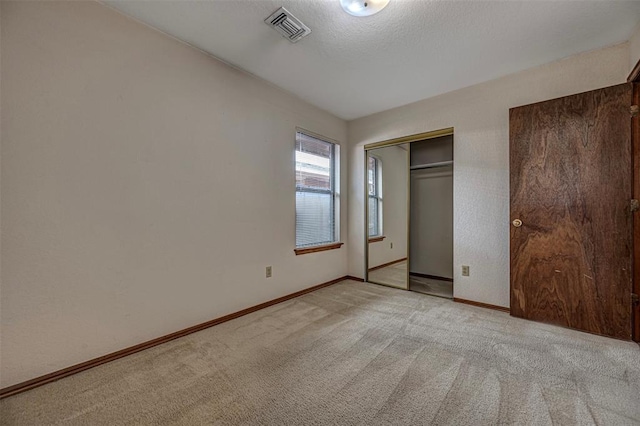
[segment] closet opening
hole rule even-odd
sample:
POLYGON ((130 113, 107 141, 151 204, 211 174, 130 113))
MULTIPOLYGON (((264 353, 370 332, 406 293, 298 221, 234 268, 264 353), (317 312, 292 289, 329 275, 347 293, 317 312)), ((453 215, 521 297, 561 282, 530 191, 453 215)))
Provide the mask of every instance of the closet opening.
POLYGON ((410 173, 409 280, 409 290, 453 299, 453 135, 448 135, 410 144, 410 173))
POLYGON ((453 299, 453 130, 449 128, 372 144, 365 146, 365 189, 366 199, 365 218, 366 228, 365 279, 369 282, 414 291, 453 299))

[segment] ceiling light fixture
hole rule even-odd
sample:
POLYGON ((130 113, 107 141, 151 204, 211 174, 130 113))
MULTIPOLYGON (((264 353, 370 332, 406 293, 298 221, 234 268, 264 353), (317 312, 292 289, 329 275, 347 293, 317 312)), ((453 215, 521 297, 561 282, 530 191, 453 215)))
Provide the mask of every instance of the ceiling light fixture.
POLYGON ((359 17, 371 16, 379 12, 387 6, 390 0, 340 0, 340 4, 345 11, 351 15, 359 17))

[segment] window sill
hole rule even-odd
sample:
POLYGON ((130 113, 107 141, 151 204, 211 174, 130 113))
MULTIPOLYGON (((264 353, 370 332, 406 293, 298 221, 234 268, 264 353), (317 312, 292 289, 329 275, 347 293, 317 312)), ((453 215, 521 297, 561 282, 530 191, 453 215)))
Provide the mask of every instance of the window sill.
POLYGON ((369 243, 380 242, 384 240, 385 238, 385 236, 378 236, 376 237, 372 237, 368 239, 368 241, 369 243))
POLYGON ((308 247, 301 248, 297 248, 294 250, 296 255, 299 255, 329 250, 338 249, 345 243, 337 242, 339 243, 334 243, 325 245, 308 247))

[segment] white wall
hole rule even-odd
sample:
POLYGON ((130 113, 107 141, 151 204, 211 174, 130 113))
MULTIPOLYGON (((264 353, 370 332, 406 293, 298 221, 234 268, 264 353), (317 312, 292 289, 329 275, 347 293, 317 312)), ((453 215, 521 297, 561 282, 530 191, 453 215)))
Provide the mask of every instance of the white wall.
POLYGON ((383 234, 386 238, 382 241, 369 243, 369 268, 402 259, 407 257, 407 222, 408 214, 407 210, 408 192, 408 151, 397 146, 392 146, 369 151, 382 160, 382 185, 383 207, 383 234))
MULTIPOLYGON (((296 125, 339 141, 346 141, 346 122, 95 2, 1 2, 2 29, 1 172, 2 217, 1 386, 7 386, 345 275, 347 271, 347 248, 295 257, 295 187, 293 154, 296 125), (264 278, 266 265, 273 265, 273 278, 264 278)), ((342 235, 346 239, 346 164, 348 149, 342 149, 342 235)))
POLYGON ((454 297, 503 306, 509 306, 509 172, 508 167, 509 121, 508 112, 509 108, 608 86, 624 82, 629 72, 629 45, 625 44, 582 54, 495 80, 352 121, 349 125, 350 160, 349 249, 349 271, 351 275, 363 277, 363 226, 361 213, 364 200, 363 187, 363 145, 402 136, 454 126, 454 156, 455 160, 454 181, 454 297), (470 277, 462 277, 459 267, 470 264, 470 277))
POLYGON ((631 72, 640 59, 640 22, 639 22, 632 36, 629 41, 629 72, 631 72))

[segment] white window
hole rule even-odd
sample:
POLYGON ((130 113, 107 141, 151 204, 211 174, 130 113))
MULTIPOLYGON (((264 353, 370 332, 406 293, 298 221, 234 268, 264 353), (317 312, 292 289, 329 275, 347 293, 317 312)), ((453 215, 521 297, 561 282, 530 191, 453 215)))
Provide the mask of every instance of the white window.
POLYGON ((368 223, 369 237, 383 236, 382 223, 382 182, 381 178, 382 170, 382 163, 380 159, 373 156, 368 156, 368 185, 369 221, 368 223))
POLYGON ((338 198, 339 188, 338 171, 339 145, 313 137, 301 132, 296 132, 295 162, 296 172, 296 248, 310 247, 334 243, 339 240, 338 219, 338 198))

